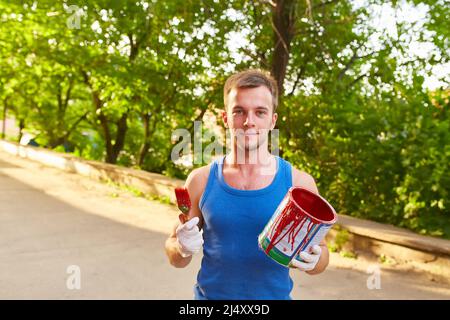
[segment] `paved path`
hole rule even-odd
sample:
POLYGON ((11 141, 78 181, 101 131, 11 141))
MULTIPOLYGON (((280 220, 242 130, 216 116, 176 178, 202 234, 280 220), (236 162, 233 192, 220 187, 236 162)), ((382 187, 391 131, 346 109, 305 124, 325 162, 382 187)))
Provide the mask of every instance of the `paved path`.
MULTIPOLYGON (((177 221, 177 211, 175 207, 136 197, 115 187, 15 157, 0 151, 0 299, 191 299, 193 283, 200 264, 201 255, 197 256, 187 268, 175 269, 169 265, 163 250, 164 242, 172 225, 177 221), (75 272, 67 269, 71 266, 77 266, 81 274, 80 289, 68 289, 67 284, 75 272)), ((322 275, 310 276, 297 272, 293 273, 295 286, 292 296, 296 299, 450 299, 450 287, 431 280, 425 275, 403 266, 391 266, 365 260, 344 258, 332 253, 330 266, 322 275), (367 289, 368 267, 380 268, 381 289, 367 289)))

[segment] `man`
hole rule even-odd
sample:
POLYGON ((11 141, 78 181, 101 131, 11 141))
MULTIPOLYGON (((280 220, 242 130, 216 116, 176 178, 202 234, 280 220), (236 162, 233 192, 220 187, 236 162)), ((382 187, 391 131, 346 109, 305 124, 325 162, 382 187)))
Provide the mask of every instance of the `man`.
MULTIPOLYGON (((187 266, 196 252, 203 248, 203 259, 194 290, 195 299, 289 299, 293 284, 288 268, 278 264, 267 256, 258 246, 258 236, 291 186, 299 186, 319 194, 313 178, 308 174, 294 168, 286 161, 270 153, 268 149, 268 132, 274 128, 277 120, 278 91, 276 83, 271 76, 261 70, 248 70, 232 75, 226 82, 224 88, 224 109, 222 116, 225 125, 231 131, 231 144, 230 153, 206 166, 193 170, 189 175, 185 184, 191 197, 192 207, 189 213, 189 221, 183 224, 177 224, 165 245, 167 255, 171 264, 179 268, 187 266)), ((313 246, 311 252, 301 252, 302 262, 294 260, 290 266, 312 275, 323 272, 328 265, 329 255, 325 242, 321 241, 320 245, 313 246)))

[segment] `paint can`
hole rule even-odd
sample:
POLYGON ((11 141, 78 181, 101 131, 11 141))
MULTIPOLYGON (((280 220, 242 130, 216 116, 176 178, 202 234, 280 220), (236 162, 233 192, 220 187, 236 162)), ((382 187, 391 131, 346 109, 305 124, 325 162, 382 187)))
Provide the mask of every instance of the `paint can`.
POLYGON ((290 262, 294 259, 302 261, 299 255, 300 252, 307 251, 314 245, 319 244, 333 225, 337 220, 337 215, 333 207, 322 197, 306 189, 299 187, 291 187, 279 205, 264 229, 258 237, 258 242, 260 249, 264 251, 270 258, 283 265, 288 267, 290 262))

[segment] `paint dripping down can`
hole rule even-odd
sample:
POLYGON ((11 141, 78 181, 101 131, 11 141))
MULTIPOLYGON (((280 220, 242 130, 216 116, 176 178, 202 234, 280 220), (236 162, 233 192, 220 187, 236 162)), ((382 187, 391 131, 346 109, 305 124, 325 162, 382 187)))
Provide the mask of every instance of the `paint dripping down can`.
POLYGON ((320 243, 330 229, 337 222, 337 215, 333 207, 322 197, 306 189, 299 187, 291 187, 279 205, 262 232, 258 237, 258 242, 260 249, 264 251, 268 256, 277 262, 287 267, 293 259, 302 260, 299 255, 301 251, 309 251, 312 246, 320 243))

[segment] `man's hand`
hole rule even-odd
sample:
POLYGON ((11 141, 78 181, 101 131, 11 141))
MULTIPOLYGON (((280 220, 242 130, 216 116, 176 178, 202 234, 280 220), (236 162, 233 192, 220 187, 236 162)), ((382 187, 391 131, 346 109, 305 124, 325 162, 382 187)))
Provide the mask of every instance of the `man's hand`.
POLYGON ((203 230, 200 231, 197 225, 199 221, 199 217, 195 217, 185 223, 178 226, 176 230, 176 234, 178 245, 178 250, 182 257, 186 258, 198 252, 202 248, 203 242, 203 230))
POLYGON ((321 247, 318 245, 313 245, 315 246, 311 247, 311 252, 309 253, 305 251, 300 252, 299 256, 304 261, 300 261, 295 258, 290 262, 290 266, 294 268, 296 268, 302 271, 309 271, 313 270, 316 266, 320 258, 322 251, 321 247))

